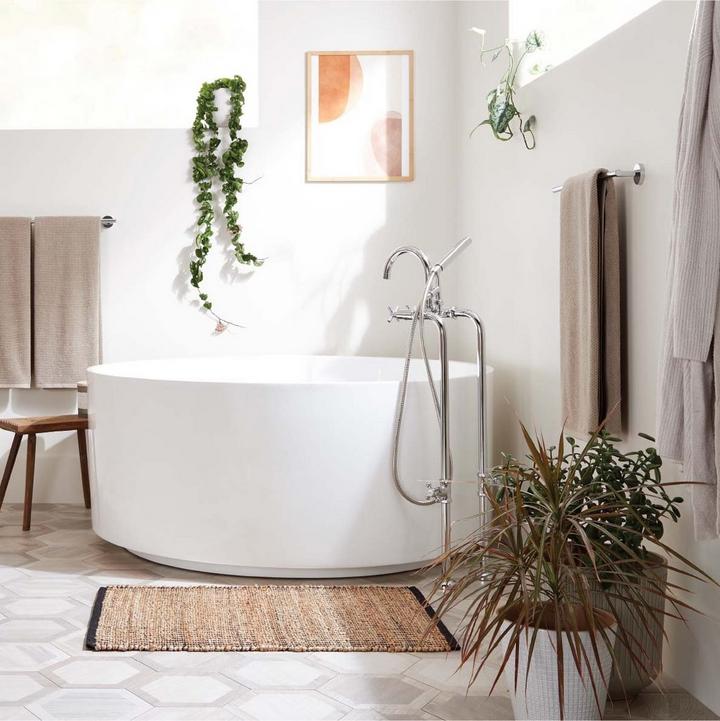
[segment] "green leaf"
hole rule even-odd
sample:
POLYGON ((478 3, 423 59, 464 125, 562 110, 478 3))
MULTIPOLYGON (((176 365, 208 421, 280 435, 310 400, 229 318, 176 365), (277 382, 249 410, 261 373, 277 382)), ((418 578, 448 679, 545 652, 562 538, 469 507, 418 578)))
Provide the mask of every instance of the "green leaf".
POLYGON ((541 31, 533 30, 528 35, 526 39, 525 45, 526 51, 530 53, 534 52, 538 50, 544 46, 544 35, 541 31))
POLYGON ((492 100, 488 106, 490 123, 496 133, 501 134, 506 132, 511 121, 518 113, 512 101, 511 95, 505 92, 496 92, 492 100))

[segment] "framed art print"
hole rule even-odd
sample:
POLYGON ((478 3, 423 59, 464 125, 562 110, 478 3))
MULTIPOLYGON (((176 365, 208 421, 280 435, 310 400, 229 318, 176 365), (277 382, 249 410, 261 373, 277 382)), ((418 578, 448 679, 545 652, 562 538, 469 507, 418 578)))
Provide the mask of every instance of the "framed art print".
POLYGON ((319 51, 306 53, 307 118, 306 123, 306 180, 325 182, 361 181, 367 182, 410 181, 414 179, 413 116, 413 51, 319 51))

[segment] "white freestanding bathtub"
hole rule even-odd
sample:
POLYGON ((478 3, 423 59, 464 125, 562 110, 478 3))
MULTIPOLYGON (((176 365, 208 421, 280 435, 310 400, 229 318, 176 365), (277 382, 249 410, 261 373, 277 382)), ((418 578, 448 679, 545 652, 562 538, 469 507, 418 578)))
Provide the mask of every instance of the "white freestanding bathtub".
MULTIPOLYGON (((177 567, 227 574, 281 577, 336 577, 387 573, 419 567, 434 558, 440 550, 440 506, 418 507, 403 500, 392 485, 390 466, 393 420, 403 360, 391 358, 296 356, 255 356, 247 357, 162 360, 108 364, 88 369, 93 529, 99 536, 147 559, 177 567)), ((450 368, 451 435, 454 458, 453 512, 458 519, 478 513, 475 477, 475 370, 472 364, 453 362, 450 368)), ((408 488, 416 497, 425 497, 424 479, 439 478, 439 432, 421 362, 414 360, 411 372, 400 466, 408 488)), ((455 524, 456 533, 466 533, 476 519, 455 524)))

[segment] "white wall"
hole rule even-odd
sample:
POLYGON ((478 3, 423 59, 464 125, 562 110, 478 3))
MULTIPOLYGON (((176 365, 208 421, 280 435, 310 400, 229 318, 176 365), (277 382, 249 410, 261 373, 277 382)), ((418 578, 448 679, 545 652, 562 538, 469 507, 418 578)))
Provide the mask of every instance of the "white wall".
MULTIPOLYGON (((625 219, 627 384, 626 388, 628 443, 638 444, 637 432, 655 432, 656 373, 664 308, 666 262, 669 244, 676 135, 688 39, 694 7, 692 2, 663 2, 521 90, 518 101, 521 109, 538 115, 537 150, 526 152, 521 142, 499 143, 482 127, 470 141, 466 132, 485 116, 484 95, 497 79, 495 68, 479 65, 476 36, 465 29, 473 25, 489 28, 488 46, 501 42, 507 33, 502 3, 498 4, 495 25, 489 25, 485 4, 463 3, 458 19, 461 112, 457 121, 461 139, 459 186, 462 193, 457 232, 470 233, 476 240, 460 272, 455 268, 464 302, 476 308, 486 321, 490 361, 495 367, 495 420, 496 448, 520 453, 523 447, 514 414, 554 439, 562 423, 559 388, 559 280, 558 275, 559 197, 550 190, 569 176, 592 167, 627 168, 639 161, 647 164, 647 184, 636 188, 629 180, 617 181, 625 219)), ((673 622, 666 664, 667 673, 716 711, 720 711, 720 688, 716 681, 720 650, 720 629, 716 622, 694 617, 687 628, 673 622)), ((692 539, 690 506, 686 502, 682 522, 668 534, 678 549, 720 577, 720 542, 696 544, 692 539)), ((705 587, 692 601, 705 611, 717 608, 718 594, 705 587)), ((674 480, 679 470, 670 464, 666 480, 674 480)))
POLYGON ((4 0, 0 9, 0 97, 23 99, 0 104, 0 129, 185 128, 192 124, 195 113, 194 93, 206 80, 238 73, 246 80, 245 107, 246 124, 257 125, 258 0, 171 0, 145 0, 141 2, 122 0, 75 0, 66 3, 55 0, 4 0))
POLYGON ((556 66, 568 60, 656 4, 658 0, 580 0, 509 0, 509 36, 514 40, 524 41, 528 34, 535 29, 541 29, 545 37, 545 48, 534 54, 525 68, 521 68, 519 79, 520 85, 530 81, 535 77, 526 71, 536 63, 543 67, 548 65, 556 66))
MULTIPOLYGON (((214 284, 215 307, 228 317, 247 322, 248 328, 213 337, 213 323, 190 306, 192 295, 186 295, 188 244, 192 242, 193 188, 189 180, 191 147, 185 131, 0 131, 0 212, 4 215, 113 214, 120 220, 116 227, 102 232, 102 316, 105 360, 246 353, 402 354, 406 340, 405 330, 385 322, 387 304, 410 303, 421 290, 421 273, 410 261, 398 263, 389 283, 380 278, 385 258, 396 246, 413 241, 432 251, 450 244, 453 238, 455 198, 454 85, 451 81, 456 9, 451 2, 332 2, 262 2, 260 6, 260 126, 247 131, 249 145, 245 178, 264 177, 243 193, 241 214, 248 246, 270 260, 252 275, 235 278, 234 270, 222 271, 223 280, 214 284), (413 183, 309 184, 304 183, 305 51, 333 49, 409 49, 415 49, 416 179, 413 183)), ((81 499, 74 438, 42 435, 38 443, 37 501, 77 501, 81 499)), ((74 410, 73 395, 63 391, 0 391, 0 415, 30 415, 74 410)), ((19 459, 8 493, 8 501, 20 501, 24 463, 19 459)), ((221 273, 223 249, 214 249, 215 269, 205 273, 206 279, 221 273)), ((0 433, 0 463, 4 463, 9 445, 9 433, 0 433)))

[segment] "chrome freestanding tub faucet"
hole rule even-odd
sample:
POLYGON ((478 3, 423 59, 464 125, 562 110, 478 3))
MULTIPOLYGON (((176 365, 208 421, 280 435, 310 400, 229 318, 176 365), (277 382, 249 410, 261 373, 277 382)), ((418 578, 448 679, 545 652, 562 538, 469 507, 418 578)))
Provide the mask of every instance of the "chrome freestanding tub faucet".
MULTIPOLYGON (((399 257, 405 254, 412 254, 422 263, 425 276, 425 287, 419 303, 415 308, 389 308, 388 321, 411 321, 408 347, 399 394, 394 429, 392 459, 392 475, 397 490, 407 501, 422 506, 441 503, 441 529, 443 554, 445 558, 451 547, 452 458, 450 443, 449 414, 449 368, 446 325, 447 319, 466 318, 473 322, 476 337, 477 397, 477 477, 479 503, 479 521, 483 524, 487 510, 484 486, 486 471, 486 410, 485 343, 484 328, 479 316, 470 310, 444 306, 440 286, 440 273, 472 242, 470 237, 465 237, 450 250, 438 263, 431 265, 425 253, 415 246, 401 246, 390 255, 385 265, 383 277, 388 280, 393 265, 399 257), (415 335, 419 328, 421 352, 440 428, 441 463, 439 479, 426 482, 427 492, 424 500, 413 498, 404 490, 399 474, 398 460, 400 436, 415 335), (439 340, 440 383, 439 395, 433 378, 425 343, 424 325, 428 320, 437 328, 439 340)), ((448 570, 445 562, 443 571, 448 570)))

